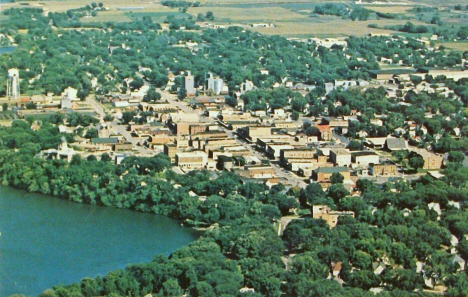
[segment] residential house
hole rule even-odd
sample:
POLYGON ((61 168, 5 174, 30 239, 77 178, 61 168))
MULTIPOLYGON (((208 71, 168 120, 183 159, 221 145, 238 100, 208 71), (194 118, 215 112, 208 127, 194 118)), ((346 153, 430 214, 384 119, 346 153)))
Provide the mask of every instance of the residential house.
POLYGON ((328 141, 332 140, 332 133, 329 125, 316 125, 317 129, 318 128, 320 135, 320 140, 323 141, 328 141))
POLYGON ((314 219, 322 219, 326 221, 330 228, 334 228, 337 224, 338 222, 338 218, 341 216, 350 216, 354 218, 355 216, 354 212, 352 211, 334 211, 330 209, 331 208, 326 205, 314 205, 312 208, 312 215, 314 219))

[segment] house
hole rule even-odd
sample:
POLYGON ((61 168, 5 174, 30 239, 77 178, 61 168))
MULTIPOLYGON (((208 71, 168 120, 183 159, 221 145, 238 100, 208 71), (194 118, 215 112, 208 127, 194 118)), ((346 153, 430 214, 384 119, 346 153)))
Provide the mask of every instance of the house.
POLYGON ((330 159, 334 164, 336 166, 347 166, 351 165, 351 153, 345 149, 338 148, 336 149, 332 149, 330 152, 330 159))
POLYGON ((332 138, 332 133, 329 125, 316 125, 317 129, 318 128, 320 135, 320 140, 323 141, 330 141, 332 138))
POLYGON ((397 173, 397 168, 395 164, 375 164, 371 165, 369 173, 375 176, 395 176, 397 173))
POLYGON ((338 277, 341 271, 342 266, 342 262, 332 262, 332 265, 331 270, 332 274, 334 277, 338 277))
POLYGON ((319 168, 313 171, 313 178, 318 182, 329 182, 331 177, 334 173, 338 173, 342 175, 343 175, 344 179, 350 179, 350 172, 348 167, 319 167, 319 168))
POLYGON ((175 154, 175 163, 180 169, 185 170, 189 170, 202 169, 207 165, 208 159, 208 157, 206 153, 202 151, 193 151, 191 152, 179 152, 175 154))
POLYGON ((383 262, 373 262, 372 264, 373 270, 375 275, 379 275, 384 271, 386 266, 385 265, 383 262))
POLYGON ((331 208, 326 205, 314 205, 312 208, 312 215, 314 219, 322 219, 326 221, 330 228, 334 228, 337 224, 338 222, 338 218, 341 216, 350 216, 354 218, 355 216, 354 212, 352 211, 334 211, 330 209, 331 208))
POLYGON ((274 117, 277 118, 284 118, 285 116, 285 110, 281 108, 278 108, 274 110, 274 117))
POLYGON ((267 180, 266 179, 265 185, 269 187, 267 188, 271 188, 271 187, 280 183, 280 179, 278 178, 271 178, 267 180))
POLYGON ((466 264, 464 259, 462 258, 457 254, 456 254, 452 260, 452 263, 457 266, 457 271, 464 271, 465 269, 465 264, 466 264))

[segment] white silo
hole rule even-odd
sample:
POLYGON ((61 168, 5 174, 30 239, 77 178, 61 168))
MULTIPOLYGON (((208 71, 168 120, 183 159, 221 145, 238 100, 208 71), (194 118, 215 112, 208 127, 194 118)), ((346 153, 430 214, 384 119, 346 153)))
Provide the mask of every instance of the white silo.
POLYGON ((11 99, 15 99, 19 98, 20 94, 20 88, 19 73, 18 69, 10 69, 8 70, 7 91, 7 97, 11 99))

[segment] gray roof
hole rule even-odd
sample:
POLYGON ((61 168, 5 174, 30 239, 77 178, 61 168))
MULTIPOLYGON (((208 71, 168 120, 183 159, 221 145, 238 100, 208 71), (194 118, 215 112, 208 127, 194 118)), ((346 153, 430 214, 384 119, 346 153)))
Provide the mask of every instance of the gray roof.
POLYGON ((90 141, 94 144, 117 144, 118 142, 118 138, 94 138, 90 141))
POLYGON ((386 145, 389 150, 402 150, 407 149, 407 147, 405 139, 401 138, 388 138, 386 141, 386 145))
POLYGON ((349 168, 347 167, 321 167, 315 170, 316 173, 334 173, 345 172, 349 172, 349 168))

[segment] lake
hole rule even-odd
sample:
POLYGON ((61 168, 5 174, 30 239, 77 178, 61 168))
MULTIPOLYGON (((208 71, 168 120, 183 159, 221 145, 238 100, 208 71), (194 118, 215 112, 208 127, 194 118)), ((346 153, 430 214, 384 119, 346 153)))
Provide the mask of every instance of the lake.
POLYGON ((149 262, 155 254, 169 254, 175 250, 197 239, 200 234, 192 229, 182 227, 179 222, 161 216, 111 208, 79 204, 52 197, 24 192, 6 187, 0 187, 0 297, 8 296, 15 293, 33 296, 38 295, 44 290, 58 284, 68 284, 79 281, 86 276, 93 277, 124 267, 129 263, 149 262))
POLYGON ((8 53, 9 52, 13 52, 15 48, 14 46, 7 46, 3 47, 0 47, 0 54, 8 53))

